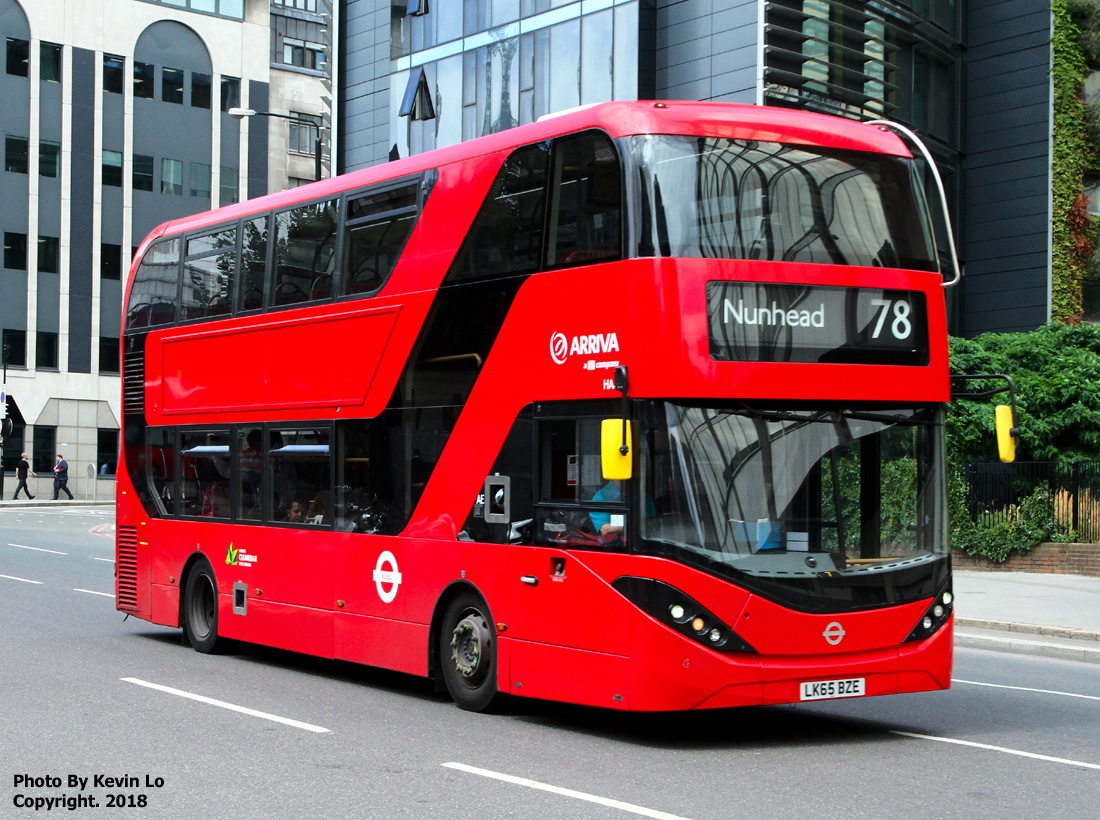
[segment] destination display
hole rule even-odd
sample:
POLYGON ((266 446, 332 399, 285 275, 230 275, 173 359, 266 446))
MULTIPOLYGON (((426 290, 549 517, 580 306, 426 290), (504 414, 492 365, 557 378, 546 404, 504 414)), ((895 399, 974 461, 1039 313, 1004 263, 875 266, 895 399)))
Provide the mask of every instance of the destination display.
POLYGON ((879 364, 919 366, 928 365, 929 353, 926 300, 923 293, 899 290, 765 283, 714 281, 707 283, 708 328, 710 357, 719 361, 879 364))

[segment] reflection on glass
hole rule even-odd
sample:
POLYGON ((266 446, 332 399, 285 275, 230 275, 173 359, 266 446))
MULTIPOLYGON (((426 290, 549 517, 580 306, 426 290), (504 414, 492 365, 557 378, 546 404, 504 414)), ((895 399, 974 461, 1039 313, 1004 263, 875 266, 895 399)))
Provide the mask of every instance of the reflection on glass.
POLYGON ((879 155, 751 141, 672 136, 630 137, 637 168, 635 183, 641 207, 640 256, 680 256, 868 266, 937 271, 926 207, 914 182, 913 161, 879 155))
POLYGON ((644 489, 656 513, 643 519, 643 537, 668 550, 759 576, 859 571, 862 567, 897 568, 945 554, 939 411, 928 409, 808 410, 723 410, 655 403, 647 407, 642 465, 644 489))

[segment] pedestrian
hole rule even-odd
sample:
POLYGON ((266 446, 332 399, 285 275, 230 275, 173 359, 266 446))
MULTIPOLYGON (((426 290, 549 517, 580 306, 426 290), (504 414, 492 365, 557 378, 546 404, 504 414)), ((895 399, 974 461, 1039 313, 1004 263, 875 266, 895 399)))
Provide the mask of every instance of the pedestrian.
POLYGON ((32 500, 36 497, 31 495, 27 486, 27 480, 28 474, 32 476, 37 476, 31 468, 28 459, 28 453, 21 453, 21 459, 18 463, 17 470, 18 485, 14 495, 13 500, 17 500, 20 490, 24 491, 28 499, 32 500))
POLYGON ((68 475, 68 465, 61 454, 56 455, 56 463, 54 469, 55 474, 53 500, 58 500, 60 491, 64 491, 70 500, 73 500, 73 496, 67 487, 68 475))

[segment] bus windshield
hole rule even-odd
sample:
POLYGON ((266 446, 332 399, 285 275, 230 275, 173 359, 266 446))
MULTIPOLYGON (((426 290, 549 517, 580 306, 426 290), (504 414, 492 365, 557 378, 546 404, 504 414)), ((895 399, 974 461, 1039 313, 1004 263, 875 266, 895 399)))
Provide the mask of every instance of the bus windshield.
POLYGON ((676 558, 718 574, 735 577, 748 588, 800 609, 824 611, 906 602, 935 594, 946 573, 940 411, 929 408, 802 409, 718 409, 654 402, 644 406, 642 465, 646 515, 641 520, 642 550, 676 558))
POLYGON ((928 212, 915 177, 913 160, 889 156, 749 140, 657 135, 628 138, 624 152, 633 166, 633 196, 639 216, 637 252, 639 256, 718 258, 883 267, 938 271, 928 212))

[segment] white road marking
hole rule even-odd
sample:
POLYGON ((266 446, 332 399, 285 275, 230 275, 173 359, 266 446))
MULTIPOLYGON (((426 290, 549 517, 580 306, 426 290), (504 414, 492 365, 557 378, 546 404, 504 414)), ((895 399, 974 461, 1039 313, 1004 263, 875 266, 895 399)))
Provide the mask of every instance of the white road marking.
POLYGON ((40 585, 44 584, 44 582, 26 579, 13 576, 4 575, 0 575, 0 579, 1 578, 33 584, 40 585))
POLYGON ((891 734, 918 739, 933 741, 982 749, 1033 759, 1100 770, 1100 764, 1091 763, 1049 756, 987 744, 970 741, 892 730, 891 734))
POLYGON ((456 762, 448 762, 440 765, 449 768, 530 788, 590 802, 659 820, 687 820, 680 816, 612 799, 547 784, 525 778, 509 775, 456 762))
POLYGON ((113 598, 116 596, 113 594, 101 592, 78 588, 74 588, 73 591, 113 598))
POLYGON ((97 557, 93 557, 92 561, 93 560, 112 563, 112 564, 116 563, 114 559, 103 558, 97 557))
POLYGON ((59 551, 41 548, 38 548, 22 545, 12 543, 8 543, 8 546, 28 550, 43 552, 61 555, 67 555, 68 553, 59 551))
POLYGON ((120 680, 148 688, 237 712, 317 733, 330 733, 329 729, 303 722, 256 710, 154 683, 127 677, 120 680))
POLYGON ((1051 690, 995 684, 957 679, 953 679, 953 683, 958 683, 970 685, 1004 689, 1061 696, 1100 701, 1100 696, 1094 696, 1051 690))

